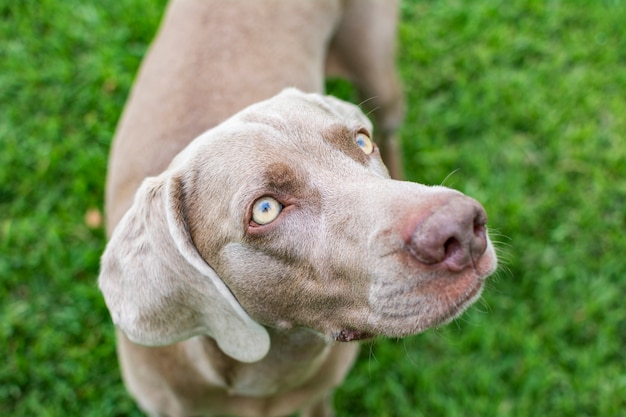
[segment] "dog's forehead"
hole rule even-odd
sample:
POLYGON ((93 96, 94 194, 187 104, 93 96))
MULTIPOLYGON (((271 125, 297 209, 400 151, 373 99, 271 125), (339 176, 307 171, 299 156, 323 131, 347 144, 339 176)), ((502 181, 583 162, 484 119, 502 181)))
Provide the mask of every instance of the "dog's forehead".
POLYGON ((356 143, 355 134, 364 129, 371 134, 372 124, 358 107, 334 98, 313 94, 305 94, 295 90, 288 90, 271 99, 251 106, 206 133, 188 147, 179 158, 180 162, 172 164, 181 167, 192 165, 197 173, 213 183, 226 183, 233 187, 246 189, 268 183, 267 178, 276 178, 277 166, 288 166, 299 175, 312 176, 319 179, 335 175, 339 172, 345 174, 355 167, 372 168, 383 175, 386 171, 380 161, 365 154, 356 143), (190 164, 183 162, 193 160, 190 164), (225 178, 221 182, 217 178, 225 178))
POLYGON ((360 110, 357 106, 329 96, 322 96, 318 94, 305 94, 293 89, 289 89, 271 99, 250 107, 239 114, 233 121, 237 123, 240 130, 236 136, 252 138, 252 146, 256 145, 257 152, 261 153, 278 151, 283 156, 293 155, 306 158, 315 156, 324 157, 329 145, 333 148, 341 151, 362 164, 366 164, 368 159, 355 143, 355 134, 360 131, 372 132, 372 123, 360 110))
POLYGON ((372 123, 361 111, 357 106, 330 96, 324 96, 317 94, 306 94, 294 89, 288 89, 273 98, 249 107, 238 115, 238 119, 245 124, 262 125, 273 128, 282 133, 281 137, 289 138, 293 133, 314 132, 322 132, 332 126, 343 125, 346 129, 355 130, 362 128, 372 131, 372 123))

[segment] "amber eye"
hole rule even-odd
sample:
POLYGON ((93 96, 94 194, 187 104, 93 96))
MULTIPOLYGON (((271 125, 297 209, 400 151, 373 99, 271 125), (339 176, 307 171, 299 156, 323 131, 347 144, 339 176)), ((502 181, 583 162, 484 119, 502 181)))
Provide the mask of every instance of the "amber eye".
POLYGON ((262 197, 255 202, 252 209, 252 221, 259 225, 265 225, 270 223, 276 219, 281 212, 283 207, 277 200, 271 197, 266 196, 262 197))
POLYGON ((374 144, 372 140, 369 136, 364 133, 359 132, 361 133, 357 133, 356 138, 355 140, 357 144, 366 155, 370 155, 373 152, 374 148, 374 144))

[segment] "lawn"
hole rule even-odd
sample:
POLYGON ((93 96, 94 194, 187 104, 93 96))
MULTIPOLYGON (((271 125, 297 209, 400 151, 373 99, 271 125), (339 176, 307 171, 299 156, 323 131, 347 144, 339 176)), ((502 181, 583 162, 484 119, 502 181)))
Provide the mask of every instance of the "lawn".
MULTIPOLYGON (((376 416, 620 416, 626 407, 626 177, 626 1, 528 0, 404 0, 401 12, 399 60, 408 106, 402 137, 408 179, 456 188, 482 201, 489 214, 492 238, 497 242, 502 267, 489 282, 484 298, 453 324, 401 340, 380 339, 364 345, 359 361, 334 398, 339 417, 376 416)), ((102 208, 107 156, 111 138, 137 68, 161 17, 164 0, 123 0, 99 2, 38 0, 0 0, 0 346, 5 358, 0 365, 0 416, 140 416, 121 383, 116 359, 113 327, 95 283, 105 239, 97 218, 102 208)), ((331 91, 345 91, 333 82, 331 91)))

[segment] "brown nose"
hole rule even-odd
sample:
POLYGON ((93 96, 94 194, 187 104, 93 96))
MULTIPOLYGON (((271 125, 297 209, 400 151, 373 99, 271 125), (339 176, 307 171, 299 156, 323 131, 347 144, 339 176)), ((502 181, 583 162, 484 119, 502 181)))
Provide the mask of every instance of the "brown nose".
POLYGON ((430 265, 440 264, 451 271, 458 272, 475 262, 485 251, 487 246, 486 229, 487 216, 482 206, 476 201, 468 197, 460 196, 451 199, 438 208, 417 226, 411 238, 410 245, 411 252, 416 259, 425 264, 430 265))

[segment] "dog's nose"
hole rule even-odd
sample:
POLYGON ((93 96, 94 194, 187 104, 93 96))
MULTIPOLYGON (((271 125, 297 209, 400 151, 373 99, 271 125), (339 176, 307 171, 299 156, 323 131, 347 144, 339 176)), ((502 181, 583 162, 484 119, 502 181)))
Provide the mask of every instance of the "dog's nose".
POLYGON ((430 215, 418 224, 411 238, 410 245, 410 250, 414 257, 421 262, 428 265, 435 265, 440 264, 451 271, 458 272, 475 262, 485 251, 487 246, 486 226, 487 218, 484 208, 476 201, 468 197, 460 196, 453 198, 439 207, 430 215))

